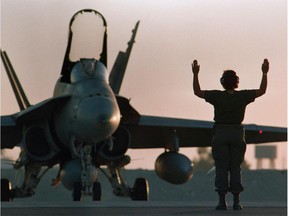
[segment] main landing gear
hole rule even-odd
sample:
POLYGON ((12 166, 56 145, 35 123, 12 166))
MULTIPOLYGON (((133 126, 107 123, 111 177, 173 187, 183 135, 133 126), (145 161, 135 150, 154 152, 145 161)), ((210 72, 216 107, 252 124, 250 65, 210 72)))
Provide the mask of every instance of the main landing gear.
POLYGON ((12 191, 11 182, 7 179, 1 179, 1 202, 8 202, 12 201, 12 191))
POLYGON ((138 201, 148 201, 149 199, 149 188, 148 181, 144 178, 137 178, 134 183, 134 185, 132 188, 128 186, 127 182, 124 179, 122 175, 122 167, 123 167, 129 163, 130 163, 130 157, 126 155, 123 156, 123 157, 118 160, 116 160, 107 164, 109 175, 107 173, 100 169, 106 176, 109 180, 113 189, 113 193, 117 196, 125 197, 129 197, 133 200, 138 201))
POLYGON ((132 200, 139 201, 145 201, 149 200, 149 188, 148 181, 144 178, 137 178, 135 181, 134 186, 131 190, 131 196, 132 200))
POLYGON ((30 197, 34 195, 35 194, 35 190, 37 186, 41 179, 45 174, 51 167, 47 167, 41 174, 41 165, 37 163, 33 164, 26 164, 25 167, 25 172, 24 181, 21 187, 17 187, 13 188, 11 183, 9 180, 5 178, 1 179, 1 202, 9 202, 13 200, 15 198, 21 198, 30 197))

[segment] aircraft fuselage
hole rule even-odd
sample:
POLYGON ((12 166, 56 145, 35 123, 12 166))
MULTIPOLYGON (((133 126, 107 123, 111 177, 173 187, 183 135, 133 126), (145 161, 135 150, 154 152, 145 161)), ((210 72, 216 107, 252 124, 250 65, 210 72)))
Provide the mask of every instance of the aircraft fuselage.
POLYGON ((101 62, 94 59, 82 59, 75 64, 71 72, 70 77, 71 83, 63 82, 61 80, 61 76, 57 82, 54 91, 54 97, 65 95, 71 95, 71 97, 63 107, 58 107, 53 117, 57 135, 63 144, 67 145, 68 149, 75 139, 81 142, 89 144, 96 143, 104 140, 112 135, 118 127, 120 122, 120 111, 114 94, 108 82, 108 75, 105 67, 101 62))

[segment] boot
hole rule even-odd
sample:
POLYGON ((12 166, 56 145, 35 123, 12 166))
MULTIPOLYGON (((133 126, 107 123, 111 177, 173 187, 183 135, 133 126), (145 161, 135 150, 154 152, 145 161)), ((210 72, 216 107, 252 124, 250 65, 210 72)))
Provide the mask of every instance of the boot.
POLYGON ((216 210, 227 210, 226 195, 226 193, 224 192, 218 192, 219 196, 219 201, 217 207, 216 205, 216 210))
POLYGON ((233 206, 233 210, 240 210, 244 207, 240 204, 240 198, 239 193, 237 194, 233 194, 233 202, 234 200, 233 206))

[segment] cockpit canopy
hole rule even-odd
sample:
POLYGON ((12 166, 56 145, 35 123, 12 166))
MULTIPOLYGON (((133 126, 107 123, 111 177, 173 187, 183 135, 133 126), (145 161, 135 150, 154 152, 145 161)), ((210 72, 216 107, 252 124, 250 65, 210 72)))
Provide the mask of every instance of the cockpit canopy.
POLYGON ((62 77, 61 81, 71 83, 70 77, 72 69, 76 63, 80 61, 80 59, 93 59, 102 63, 107 68, 107 24, 105 18, 98 12, 94 10, 90 9, 85 9, 78 12, 71 18, 69 28, 69 35, 67 47, 61 73, 62 77))

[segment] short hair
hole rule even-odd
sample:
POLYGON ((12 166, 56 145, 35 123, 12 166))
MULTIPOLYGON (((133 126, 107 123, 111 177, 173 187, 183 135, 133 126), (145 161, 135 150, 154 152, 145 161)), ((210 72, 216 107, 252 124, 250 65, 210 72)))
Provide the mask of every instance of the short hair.
POLYGON ((224 89, 229 90, 235 89, 238 88, 239 81, 239 77, 237 76, 235 71, 231 70, 225 70, 223 73, 223 74, 220 80, 221 83, 224 88, 224 89))

